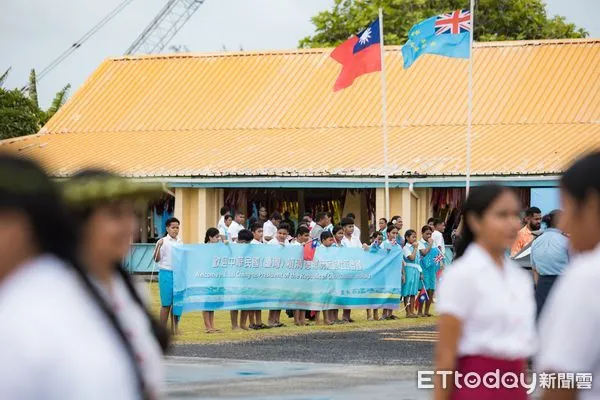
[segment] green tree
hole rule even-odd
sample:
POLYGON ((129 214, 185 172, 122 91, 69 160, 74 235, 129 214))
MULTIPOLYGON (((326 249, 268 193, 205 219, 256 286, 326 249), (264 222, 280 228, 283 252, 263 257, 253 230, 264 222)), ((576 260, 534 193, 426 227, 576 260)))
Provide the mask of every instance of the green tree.
MULTIPOLYGON (((465 7, 467 0, 374 0, 370 1, 350 0, 335 0, 333 9, 321 12, 312 18, 316 34, 304 38, 299 42, 300 47, 333 47, 362 29, 378 15, 378 8, 382 6, 384 14, 384 40, 386 44, 403 44, 407 39, 407 33, 413 25, 425 19, 438 14, 465 7)), ((548 18, 543 0, 476 0, 474 24, 474 39, 481 41, 546 39, 563 38, 579 38, 588 36, 587 32, 571 23, 567 23, 564 17, 548 18)))
POLYGON ((0 88, 0 139, 6 139, 36 133, 41 127, 39 116, 39 110, 28 97, 24 95, 19 89, 9 90, 0 88))
POLYGON ((39 108, 37 90, 37 80, 35 70, 31 70, 27 87, 23 89, 8 90, 2 87, 10 71, 9 67, 0 77, 0 139, 4 139, 36 133, 58 110, 66 101, 71 86, 68 84, 56 94, 49 108, 45 110, 39 108))

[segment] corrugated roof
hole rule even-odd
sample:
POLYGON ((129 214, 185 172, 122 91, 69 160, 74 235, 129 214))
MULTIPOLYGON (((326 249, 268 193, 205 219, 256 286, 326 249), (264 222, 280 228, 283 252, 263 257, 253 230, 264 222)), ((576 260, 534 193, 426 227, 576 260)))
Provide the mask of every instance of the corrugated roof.
MULTIPOLYGON (((332 87, 340 68, 329 56, 331 48, 262 53, 254 52, 125 57, 106 60, 38 135, 0 142, 0 148, 36 157, 56 175, 65 177, 86 166, 102 166, 130 176, 382 176, 381 107, 380 78, 378 73, 361 77, 348 89, 333 94, 332 87)), ((586 39, 478 44, 474 52, 474 96, 472 174, 548 174, 560 172, 578 153, 600 145, 600 40, 586 39)), ((467 115, 467 61, 426 55, 408 70, 403 70, 399 47, 386 47, 390 164, 393 176, 416 175, 427 176, 464 175, 465 127, 467 115)))

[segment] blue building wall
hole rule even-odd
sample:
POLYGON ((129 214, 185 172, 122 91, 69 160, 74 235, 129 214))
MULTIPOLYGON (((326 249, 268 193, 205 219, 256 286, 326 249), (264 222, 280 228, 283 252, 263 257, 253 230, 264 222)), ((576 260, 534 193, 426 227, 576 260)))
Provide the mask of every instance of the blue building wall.
POLYGON ((559 193, 559 188, 531 188, 531 206, 535 206, 541 209, 542 214, 546 214, 552 210, 560 208, 559 193))

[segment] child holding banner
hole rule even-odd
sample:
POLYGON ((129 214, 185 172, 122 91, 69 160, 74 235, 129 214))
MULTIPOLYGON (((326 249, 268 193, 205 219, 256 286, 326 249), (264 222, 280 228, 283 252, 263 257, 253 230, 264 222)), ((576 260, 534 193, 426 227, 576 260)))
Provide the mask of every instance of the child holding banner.
POLYGON ((342 243, 344 236, 343 228, 341 225, 338 225, 334 226, 331 232, 333 234, 334 244, 338 247, 344 247, 343 243, 342 243))
MULTIPOLYGON (((370 247, 373 248, 379 249, 382 245, 383 241, 384 243, 383 234, 379 231, 375 231, 371 236, 371 240, 370 247)), ((379 320, 379 309, 367 309, 367 320, 370 321, 379 320)))
POLYGON ((433 229, 428 225, 426 225, 421 228, 422 234, 422 239, 419 241, 418 246, 420 252, 421 258, 420 264, 423 271, 423 284, 427 293, 427 300, 425 304, 425 311, 423 314, 423 303, 419 301, 418 310, 418 316, 424 316, 428 317, 432 316, 429 312, 436 285, 436 276, 439 265, 439 250, 434 245, 432 237, 433 229))
POLYGON ((262 244, 263 242, 263 223, 261 222, 256 222, 251 225, 251 230, 253 237, 252 241, 249 243, 254 244, 262 244))
MULTIPOLYGON (((249 327, 251 329, 257 330, 270 328, 262 322, 262 310, 251 310, 249 316, 250 320, 249 327)), ((252 224, 251 230, 253 237, 251 244, 263 244, 263 223, 259 221, 252 224)))
MULTIPOLYGON (((331 325, 335 323, 339 323, 338 318, 338 310, 336 309, 323 310, 323 316, 325 325, 331 325)), ((323 231, 320 235, 321 246, 328 248, 335 246, 335 242, 333 234, 329 231, 323 231)))
MULTIPOLYGON (((385 249, 389 251, 394 248, 400 246, 397 239, 398 233, 398 229, 394 223, 390 222, 386 227, 387 239, 381 243, 381 248, 385 249)), ((384 309, 382 315, 382 320, 394 320, 399 318, 393 314, 393 309, 384 309)), ((398 266, 402 269, 402 265, 398 266)))
POLYGON ((414 230, 410 229, 405 232, 404 238, 406 243, 403 249, 403 261, 404 263, 402 279, 402 294, 404 298, 404 302, 406 309, 406 314, 407 318, 418 318, 414 311, 415 297, 418 292, 420 287, 420 283, 423 278, 422 269, 420 265, 420 255, 418 249, 418 245, 416 233, 414 230))
MULTIPOLYGON (((287 223, 281 222, 278 227, 274 238, 269 241, 268 244, 273 245, 279 245, 284 246, 289 244, 287 239, 290 231, 290 227, 287 223)), ((282 327, 286 325, 280 322, 281 310, 269 310, 269 327, 282 327)))
MULTIPOLYGON (((238 232, 237 243, 240 244, 250 244, 254 237, 253 233, 247 229, 243 229, 238 232)), ((240 323, 239 327, 243 330, 248 330, 247 323, 251 313, 254 311, 245 310, 240 311, 240 323)), ((237 317, 238 311, 231 311, 232 327, 234 324, 234 320, 237 327, 237 317)))
MULTIPOLYGON (((206 333, 210 334, 211 333, 222 332, 215 328, 214 319, 214 311, 202 311, 203 319, 205 325, 206 333)), ((204 243, 207 244, 213 244, 221 242, 221 237, 219 229, 215 228, 209 228, 206 233, 204 243)))
POLYGON ((170 314, 172 317, 172 328, 174 333, 176 333, 179 320, 179 316, 175 315, 173 307, 173 267, 171 261, 171 255, 173 246, 183 243, 178 237, 180 223, 178 219, 174 218, 169 218, 165 225, 167 234, 157 242, 153 256, 154 261, 159 263, 159 272, 158 276, 160 299, 161 299, 160 322, 165 328, 170 314))
MULTIPOLYGON (((347 217, 341 219, 341 225, 343 229, 343 238, 341 242, 343 247, 354 248, 362 248, 362 244, 360 240, 353 235, 354 231, 354 219, 347 217)), ((344 309, 342 318, 345 322, 351 323, 355 321, 351 318, 351 309, 344 309)))
MULTIPOLYGON (((298 227, 297 233, 297 237, 289 244, 296 246, 303 246, 310 241, 310 229, 306 226, 302 225, 298 227)), ((306 310, 293 310, 294 324, 297 326, 307 326, 308 324, 305 319, 306 317, 306 310)), ((316 312, 314 320, 318 322, 319 312, 316 312)))

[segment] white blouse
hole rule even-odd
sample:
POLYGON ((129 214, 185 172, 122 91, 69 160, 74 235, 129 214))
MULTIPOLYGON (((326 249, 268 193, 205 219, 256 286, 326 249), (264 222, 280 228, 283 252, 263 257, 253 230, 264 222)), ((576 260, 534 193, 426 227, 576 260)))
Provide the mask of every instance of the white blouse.
MULTIPOLYGON (((0 332, 0 398, 25 400, 32 399, 64 400, 139 399, 139 394, 132 365, 117 335, 98 307, 93 302, 74 272, 53 256, 42 256, 25 264, 0 283, 0 318, 2 325, 0 332)), ((159 386, 162 381, 162 372, 152 375, 159 386)))
POLYGON ((593 251, 574 257, 562 276, 557 281, 551 291, 540 317, 539 329, 540 339, 540 347, 536 362, 537 369, 546 372, 591 373, 594 381, 591 390, 579 390, 580 400, 600 399, 600 383, 596 381, 600 378, 600 341, 597 336, 600 331, 600 267, 600 243, 593 251))
POLYGON ((263 241, 267 242, 266 241, 265 238, 269 237, 274 238, 274 237, 277 232, 277 227, 269 220, 263 224, 263 241))
POLYGON ((172 261, 172 248, 183 243, 180 238, 173 238, 169 235, 164 236, 162 239, 162 244, 160 248, 160 255, 159 268, 167 270, 173 270, 172 261))
POLYGON ((507 359, 527 358, 536 352, 535 309, 533 282, 528 273, 506 257, 502 269, 497 266, 487 252, 474 242, 468 248, 463 256, 448 267, 445 272, 440 285, 436 307, 440 314, 452 315, 462 321, 462 335, 459 341, 458 350, 459 356, 478 355, 507 359))

